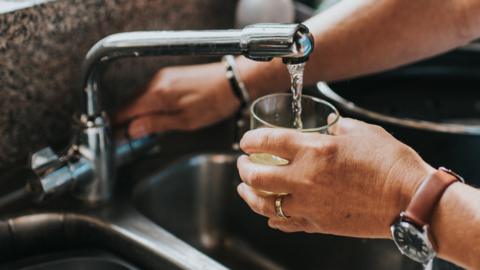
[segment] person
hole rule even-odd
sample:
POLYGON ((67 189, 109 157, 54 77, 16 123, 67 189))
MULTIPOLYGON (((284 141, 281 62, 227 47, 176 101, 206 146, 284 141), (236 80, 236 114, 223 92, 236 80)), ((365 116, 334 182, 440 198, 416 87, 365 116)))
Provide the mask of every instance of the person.
MULTIPOLYGON (((398 141, 382 128, 352 119, 340 118, 335 136, 316 134, 306 134, 284 129, 258 129, 247 132, 239 143, 245 153, 268 152, 288 159, 290 163, 285 166, 266 166, 253 163, 244 155, 238 159, 238 167, 243 183, 238 186, 238 193, 255 212, 268 217, 268 226, 287 232, 300 231, 358 237, 391 238, 390 227, 409 204, 426 177, 437 171, 424 161, 414 150, 398 141), (280 201, 284 214, 288 219, 278 217, 275 196, 262 195, 257 189, 289 194, 280 201)), ((305 75, 306 84, 350 78, 396 67, 420 59, 429 57, 468 43, 480 36, 480 0, 428 0, 414 1, 392 0, 359 0, 342 2, 305 22, 315 37, 315 50, 306 66, 305 75)), ((128 130, 132 138, 166 130, 191 130, 210 125, 232 115, 240 105, 225 77, 225 69, 222 62, 198 65, 164 68, 156 74, 141 96, 130 105, 118 113, 116 121, 121 122, 131 121, 128 130)), ((438 256, 469 269, 480 269, 480 190, 455 181, 445 190, 431 213, 430 232, 435 240, 438 256)), ((267 62, 254 62, 240 56, 236 60, 241 78, 253 99, 272 92, 289 89, 289 76, 284 64, 278 59, 267 62)))

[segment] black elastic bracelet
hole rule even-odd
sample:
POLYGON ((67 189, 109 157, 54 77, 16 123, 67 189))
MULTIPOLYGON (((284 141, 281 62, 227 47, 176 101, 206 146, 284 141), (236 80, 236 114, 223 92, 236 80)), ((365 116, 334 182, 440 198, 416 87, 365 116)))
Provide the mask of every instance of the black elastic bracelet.
POLYGON ((245 109, 250 102, 250 98, 245 86, 245 85, 241 80, 236 68, 235 58, 231 55, 225 55, 222 59, 226 66, 226 76, 233 92, 240 102, 240 108, 245 109))

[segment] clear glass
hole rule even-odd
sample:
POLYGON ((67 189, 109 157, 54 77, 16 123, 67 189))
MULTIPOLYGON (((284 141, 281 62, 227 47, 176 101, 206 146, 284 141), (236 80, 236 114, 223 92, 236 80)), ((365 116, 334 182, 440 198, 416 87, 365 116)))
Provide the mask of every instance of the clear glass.
MULTIPOLYGON (((302 95, 302 111, 301 118, 303 125, 303 129, 296 129, 294 125, 295 118, 295 114, 292 108, 292 104, 293 98, 292 94, 284 93, 278 93, 265 96, 255 100, 250 109, 250 128, 253 129, 265 127, 274 128, 285 128, 298 130, 300 132, 314 132, 333 135, 335 126, 340 116, 338 110, 331 104, 325 101, 315 97, 306 95, 302 95), (328 123, 328 117, 332 113, 335 117, 328 123)), ((289 160, 267 153, 254 153, 249 156, 250 161, 260 164, 281 166, 289 164, 289 160)), ((261 191, 268 194, 274 194, 267 191, 261 191)))

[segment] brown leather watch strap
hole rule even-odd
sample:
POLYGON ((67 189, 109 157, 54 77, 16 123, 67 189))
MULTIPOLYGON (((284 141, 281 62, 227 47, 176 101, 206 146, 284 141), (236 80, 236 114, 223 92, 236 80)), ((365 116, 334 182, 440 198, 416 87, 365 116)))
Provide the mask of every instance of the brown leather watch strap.
POLYGON ((452 184, 457 181, 463 181, 462 178, 451 171, 442 167, 440 167, 436 172, 426 177, 425 179, 415 193, 405 211, 403 217, 419 226, 423 227, 425 225, 430 223, 432 214, 435 207, 446 189, 452 184))

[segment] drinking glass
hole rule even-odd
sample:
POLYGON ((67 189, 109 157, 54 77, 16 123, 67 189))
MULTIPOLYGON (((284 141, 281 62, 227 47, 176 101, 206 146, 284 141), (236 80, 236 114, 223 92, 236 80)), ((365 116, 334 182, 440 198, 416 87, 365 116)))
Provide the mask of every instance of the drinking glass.
MULTIPOLYGON (((340 116, 338 110, 331 104, 325 101, 315 97, 306 95, 302 95, 301 100, 301 105, 302 109, 301 118, 303 125, 301 129, 295 128, 295 114, 292 106, 293 98, 292 94, 284 93, 278 93, 264 96, 255 100, 251 106, 250 113, 250 128, 253 129, 265 127, 272 128, 281 128, 294 129, 300 132, 314 132, 324 134, 333 134, 336 123, 340 116), (328 123, 328 118, 332 113, 334 116, 328 123)), ((250 161, 260 164, 282 166, 290 163, 287 159, 267 153, 254 153, 249 156, 250 161)), ((274 194, 267 191, 261 191, 267 194, 274 194)))

